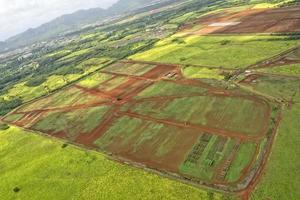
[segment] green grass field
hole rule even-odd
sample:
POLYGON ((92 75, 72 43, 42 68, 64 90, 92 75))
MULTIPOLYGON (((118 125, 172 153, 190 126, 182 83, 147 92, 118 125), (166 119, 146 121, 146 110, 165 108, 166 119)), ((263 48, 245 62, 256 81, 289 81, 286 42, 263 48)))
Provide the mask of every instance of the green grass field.
POLYGON ((224 80, 225 76, 221 74, 221 70, 217 69, 211 69, 203 67, 188 66, 188 67, 183 68, 182 73, 183 71, 183 75, 187 78, 194 78, 209 79, 224 80))
POLYGON ((198 87, 186 85, 183 85, 175 83, 164 81, 160 81, 155 83, 141 92, 135 97, 138 99, 143 98, 154 97, 163 96, 182 95, 201 94, 205 92, 207 90, 206 89, 198 87))
POLYGON ((300 197, 300 193, 299 189, 300 181, 299 177, 300 159, 299 161, 300 150, 299 146, 300 140, 299 130, 300 130, 299 118, 300 114, 300 107, 299 103, 295 103, 291 108, 286 108, 283 114, 283 119, 281 124, 279 128, 278 134, 275 140, 271 155, 268 163, 266 169, 266 171, 261 181, 253 193, 251 200, 260 200, 266 198, 277 200, 288 200, 297 199, 300 197))
POLYGON ((87 199, 91 200, 102 199, 115 200, 132 199, 132 197, 143 200, 158 199, 171 199, 175 200, 190 199, 213 200, 224 200, 235 199, 230 197, 226 197, 220 194, 188 186, 184 184, 161 177, 142 170, 137 169, 108 160, 105 156, 95 152, 83 150, 72 146, 63 145, 63 142, 47 138, 24 131, 14 127, 0 131, 0 164, 2 173, 0 173, 0 195, 2 199, 43 200, 87 199))
POLYGON ((272 96, 279 99, 283 99, 289 101, 299 101, 300 93, 300 88, 299 79, 279 76, 263 76, 258 78, 255 82, 250 84, 250 85, 253 89, 262 93, 265 94, 272 96))
POLYGON ((72 87, 70 87, 52 94, 51 95, 37 100, 27 105, 23 106, 18 110, 23 111, 28 111, 46 108, 54 108, 61 107, 78 105, 85 104, 92 102, 99 101, 99 98, 95 97, 96 96, 87 95, 80 90, 76 88, 72 87))
POLYGON ((113 77, 113 75, 100 73, 96 73, 92 75, 87 77, 86 78, 79 82, 78 81, 78 85, 83 86, 81 87, 92 88, 99 86, 102 83, 108 80, 113 77))
POLYGON ((143 64, 137 63, 124 63, 120 62, 105 68, 104 71, 107 71, 116 73, 132 75, 136 75, 138 76, 142 75, 147 72, 156 67, 156 65, 143 64))
POLYGON ((97 107, 93 107, 85 109, 80 109, 72 111, 66 112, 53 112, 47 113, 32 127, 36 130, 40 130, 40 131, 56 133, 63 132, 65 133, 67 138, 73 140, 80 134, 88 134, 95 128, 100 124, 104 115, 110 107, 106 106, 101 106, 97 107))
POLYGON ((166 63, 172 63, 191 64, 207 66, 211 66, 229 68, 244 68, 261 60, 268 58, 277 54, 298 44, 300 40, 291 40, 285 36, 206 36, 184 36, 177 34, 160 41, 151 49, 147 51, 133 55, 129 58, 136 60, 154 61, 166 63))
POLYGON ((245 168, 250 164, 255 152, 256 146, 254 143, 249 143, 251 142, 247 143, 241 144, 240 148, 237 154, 237 156, 233 162, 226 176, 226 180, 230 182, 238 181, 238 180, 242 173, 245 168))
POLYGON ((300 74, 300 64, 292 64, 290 65, 286 65, 275 67, 269 68, 265 68, 258 70, 261 72, 274 74, 283 75, 298 76, 299 78, 300 74))
POLYGON ((201 96, 195 97, 178 98, 174 100, 169 100, 164 102, 148 101, 138 103, 131 108, 131 111, 140 114, 154 117, 160 119, 173 119, 183 123, 188 122, 194 124, 202 125, 225 130, 237 132, 248 135, 256 135, 260 133, 264 126, 267 109, 264 105, 256 103, 248 99, 224 97, 212 96, 201 96), (253 123, 255 123, 256 127, 253 127, 253 123))

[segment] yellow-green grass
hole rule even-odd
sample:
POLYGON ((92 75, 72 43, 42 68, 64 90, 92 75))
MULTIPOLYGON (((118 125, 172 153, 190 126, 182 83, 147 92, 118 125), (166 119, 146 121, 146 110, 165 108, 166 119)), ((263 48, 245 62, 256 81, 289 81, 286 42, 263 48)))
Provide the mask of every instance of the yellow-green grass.
POLYGON ((219 200, 232 199, 217 193, 210 192, 203 189, 199 189, 138 169, 111 161, 101 154, 96 152, 88 151, 71 146, 63 145, 63 142, 47 138, 27 132, 15 127, 12 127, 7 130, 0 132, 0 161, 1 165, 0 184, 0 195, 2 199, 43 200, 87 199, 91 200, 104 199, 110 200, 137 199, 144 200, 149 199, 167 199, 178 200, 186 199, 219 200))
POLYGON ((101 98, 84 93, 79 89, 71 87, 63 90, 61 90, 51 95, 38 100, 32 103, 22 106, 20 110, 23 111, 29 111, 38 109, 42 109, 46 108, 47 109, 64 107, 69 106, 81 105, 89 103, 93 103, 98 102, 102 100, 101 98))
MULTIPOLYGON (((79 80, 83 77, 88 75, 98 70, 107 64, 111 60, 108 58, 102 57, 104 58, 92 58, 84 61, 76 67, 84 70, 84 73, 77 74, 55 75, 48 76, 45 82, 40 85, 32 87, 26 85, 27 81, 25 81, 16 84, 0 97, 8 101, 16 98, 20 98, 23 102, 27 102, 40 97, 46 95, 64 87, 69 84, 75 82, 79 80)), ((32 77, 33 79, 36 77, 32 77)))
POLYGON ((277 7, 277 4, 269 3, 258 3, 260 4, 256 4, 251 8, 256 9, 260 9, 273 8, 277 7))
POLYGON ((127 63, 119 62, 104 69, 104 71, 107 71, 116 73, 132 75, 136 75, 139 76, 144 74, 152 69, 156 67, 156 65, 145 64, 135 63, 127 63))
POLYGON ((44 57, 49 57, 47 58, 52 57, 59 55, 64 55, 72 52, 69 50, 62 50, 60 51, 56 51, 52 53, 44 55, 46 56, 44 57))
POLYGON ((100 84, 97 88, 101 90, 109 91, 114 89, 115 88, 128 81, 129 79, 128 77, 118 76, 108 81, 104 84, 100 84))
POLYGON ((92 88, 97 86, 113 77, 113 75, 101 73, 96 73, 92 75, 91 75, 79 82, 77 83, 81 86, 88 88, 92 88))
POLYGON ((272 150, 271 155, 267 164, 266 170, 263 176, 261 181, 258 185, 255 190, 252 194, 251 200, 271 199, 274 200, 286 200, 299 199, 300 195, 300 189, 299 191, 300 183, 299 175, 300 163, 300 158, 299 160, 300 150, 299 146, 300 142, 300 137, 299 133, 300 127, 299 119, 300 113, 300 104, 296 103, 290 108, 286 108, 283 113, 283 118, 277 134, 272 150))
POLYGON ((61 61, 62 61, 70 59, 81 55, 86 54, 92 50, 90 49, 84 49, 80 50, 73 52, 70 54, 58 60, 61 61))
POLYGON ((265 68, 258 70, 258 71, 266 73, 269 73, 283 75, 300 76, 300 64, 293 64, 289 65, 285 65, 276 67, 267 68, 265 68))
POLYGON ((79 64, 76 68, 83 69, 85 74, 88 74, 100 69, 104 67, 104 65, 108 64, 111 60, 111 58, 105 57, 102 57, 98 58, 92 58, 84 60, 83 62, 79 64))
POLYGON ((17 97, 21 98, 24 102, 28 101, 50 93, 51 92, 63 87, 68 84, 72 82, 76 81, 81 78, 87 74, 69 74, 64 76, 62 75, 55 75, 49 76, 45 82, 38 86, 32 87, 27 86, 26 83, 27 81, 16 84, 13 88, 9 89, 7 93, 4 95, 0 97, 2 97, 7 100, 11 99, 12 98, 17 97))
POLYGON ((258 3, 256 4, 251 8, 255 9, 259 9, 274 8, 279 7, 287 3, 295 1, 293 0, 286 0, 270 2, 264 3, 266 2, 261 3, 263 2, 259 0, 251 0, 250 3, 258 3))
POLYGON ((204 78, 211 79, 224 80, 224 75, 222 75, 220 70, 218 69, 214 69, 202 67, 188 66, 189 67, 184 67, 182 71, 183 71, 183 75, 187 78, 204 78))
POLYGON ((300 99, 297 97, 300 97, 300 82, 298 78, 293 78, 281 76, 262 76, 255 80, 256 81, 246 86, 249 86, 254 90, 264 94, 269 95, 278 99, 282 99, 288 101, 300 102, 299 101, 300 99))
POLYGON ((285 36, 258 36, 254 35, 250 36, 197 36, 199 35, 185 36, 177 34, 160 41, 151 49, 128 57, 135 60, 156 61, 166 63, 194 64, 204 66, 211 66, 229 68, 244 68, 261 60, 266 59, 294 46, 299 44, 300 40, 291 40, 285 36))

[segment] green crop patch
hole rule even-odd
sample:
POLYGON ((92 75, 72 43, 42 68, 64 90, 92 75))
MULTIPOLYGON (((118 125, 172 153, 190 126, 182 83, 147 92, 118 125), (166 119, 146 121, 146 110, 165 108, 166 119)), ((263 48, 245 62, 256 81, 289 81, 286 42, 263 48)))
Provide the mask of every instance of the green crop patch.
POLYGON ((96 152, 88 151, 70 145, 66 148, 62 149, 63 142, 39 136, 27 131, 15 127, 11 127, 6 130, 0 130, 0 156, 1 169, 6 172, 0 174, 0 194, 2 199, 12 199, 19 198, 25 200, 30 200, 33 198, 46 200, 59 199, 84 199, 95 200, 101 197, 112 200, 125 199, 129 196, 134 196, 140 199, 172 199, 176 200, 200 198, 206 200, 224 200, 229 198, 222 194, 193 187, 138 169, 111 161, 103 155, 96 152), (112 191, 119 192, 117 196, 112 195, 112 191), (18 193, 15 192, 18 187, 18 193), (213 198, 209 197, 213 194, 213 198))
POLYGON ((155 83, 138 94, 136 98, 138 99, 156 97, 171 96, 186 95, 201 94, 207 91, 205 88, 191 86, 189 85, 184 85, 176 83, 177 82, 160 81, 155 83))
POLYGON ((109 80, 109 79, 113 78, 113 75, 100 73, 96 73, 96 74, 89 76, 81 81, 77 83, 79 84, 77 85, 79 85, 86 88, 94 88, 98 86, 102 83, 109 80))
POLYGON ((57 92, 45 98, 37 99, 39 100, 34 101, 31 103, 18 109, 18 112, 28 112, 34 110, 52 109, 59 108, 75 106, 81 105, 98 102, 102 100, 92 95, 88 95, 82 90, 75 87, 70 87, 70 88, 57 92))
MULTIPOLYGON (((190 77, 195 70, 193 66, 185 68, 181 66, 156 63, 139 62, 124 60, 111 65, 60 91, 22 106, 6 116, 3 122, 63 139, 82 146, 104 152, 118 160, 138 167, 147 168, 159 173, 194 184, 205 185, 215 188, 217 182, 224 191, 234 191, 247 187, 247 180, 254 178, 250 171, 256 172, 264 157, 264 151, 268 146, 256 145, 264 141, 269 142, 269 134, 275 127, 277 109, 272 104, 262 97, 236 87, 231 88, 225 81, 220 82, 218 77, 190 77), (253 150, 260 148, 260 152, 253 150)), ((197 67, 197 74, 219 73, 215 70, 205 68, 201 70, 197 67)), ((64 144, 62 149, 68 149, 64 144)))
POLYGON ((177 34, 158 42, 152 49, 132 56, 130 58, 135 60, 150 61, 154 61, 166 63, 178 63, 188 65, 192 64, 202 66, 208 66, 233 69, 244 68, 261 60, 266 59, 299 44, 299 39, 289 39, 289 37, 281 36, 199 36, 195 35, 191 36, 184 36, 177 34))
POLYGON ((176 172, 178 167, 183 160, 185 155, 189 148, 199 136, 199 132, 191 130, 184 130, 184 129, 148 121, 125 116, 116 121, 112 127, 100 138, 95 142, 100 149, 111 152, 118 155, 131 158, 138 162, 149 166, 150 167, 157 167, 157 169, 166 170, 173 172, 176 172))
POLYGON ((236 97, 226 97, 212 96, 208 95, 204 96, 199 95, 198 97, 179 97, 174 99, 162 100, 151 100, 134 104, 130 109, 131 112, 160 119, 164 119, 175 120, 183 124, 186 123, 190 123, 196 125, 218 129, 226 130, 230 132, 248 135, 258 135, 263 134, 266 121, 264 120, 269 118, 269 108, 264 102, 256 101, 256 99, 251 99, 236 97))
POLYGON ((119 62, 104 69, 104 71, 106 71, 114 73, 124 74, 131 75, 135 75, 139 76, 144 74, 152 69, 153 69, 157 66, 155 65, 139 63, 134 63, 123 61, 125 62, 119 62))
POLYGON ((258 74, 253 74, 248 76, 240 83, 262 93, 269 95, 279 100, 281 100, 292 103, 295 102, 299 102, 300 90, 300 85, 299 78, 295 77, 287 77, 278 75, 258 74))
POLYGON ((265 68, 257 70, 260 72, 267 73, 269 73, 279 75, 284 75, 291 76, 300 77, 300 64, 291 64, 289 65, 284 65, 276 67, 265 68))
POLYGON ((92 132, 101 122, 105 114, 110 108, 106 106, 101 106, 99 107, 93 107, 86 109, 79 109, 74 111, 60 112, 51 112, 43 114, 41 118, 31 127, 34 130, 38 130, 42 132, 46 132, 53 136, 57 134, 62 136, 61 137, 67 138, 73 141, 81 134, 88 134, 92 132))
POLYGON ((94 9, 69 15, 68 20, 57 20, 36 28, 33 35, 31 30, 0 43, 0 199, 91 200, 157 200, 298 200, 300 196, 299 168, 300 62, 300 0, 201 0, 121 0, 105 12, 94 13, 94 9))

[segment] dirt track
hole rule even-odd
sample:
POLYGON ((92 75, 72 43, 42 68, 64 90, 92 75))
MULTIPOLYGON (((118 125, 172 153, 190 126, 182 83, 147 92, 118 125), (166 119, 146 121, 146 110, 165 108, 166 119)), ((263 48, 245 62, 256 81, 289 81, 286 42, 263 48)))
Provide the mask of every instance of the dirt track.
MULTIPOLYGON (((157 123, 160 123, 169 126, 173 126, 185 129, 189 129, 216 135, 218 136, 235 138, 240 141, 250 141, 257 142, 264 138, 267 130, 263 130, 260 134, 252 136, 248 136, 240 133, 218 129, 207 126, 202 126, 189 123, 179 122, 172 119, 158 119, 127 111, 121 111, 120 109, 122 104, 150 101, 160 102, 164 100, 170 100, 178 98, 205 95, 246 98, 258 103, 268 104, 264 99, 254 96, 238 95, 224 89, 211 86, 198 80, 190 80, 183 78, 180 68, 170 64, 171 65, 159 64, 157 67, 141 76, 128 75, 124 74, 120 74, 103 70, 103 73, 108 73, 117 76, 124 76, 128 78, 128 81, 116 87, 110 91, 102 91, 98 89, 90 89, 77 85, 72 86, 81 90, 88 95, 96 96, 104 100, 103 102, 72 106, 72 105, 59 108, 33 110, 29 112, 18 112, 18 109, 11 114, 18 113, 26 114, 28 116, 22 123, 5 121, 8 123, 14 124, 18 126, 24 126, 27 124, 34 124, 45 112, 60 111, 64 112, 79 109, 83 109, 102 105, 106 105, 111 107, 109 111, 105 114, 101 123, 89 134, 81 134, 75 139, 75 143, 81 144, 91 148, 96 148, 94 142, 105 133, 107 129, 111 126, 114 121, 123 116, 127 116, 157 123), (202 94, 178 95, 152 97, 141 99, 133 99, 136 95, 157 81, 161 81, 172 82, 183 85, 190 85, 206 89, 209 91, 202 94), (170 80, 165 77, 170 72, 178 73, 177 79, 170 80), (30 116, 37 114, 38 112, 38 117, 33 120, 30 116)), ((47 132, 47 134, 62 138, 66 138, 66 135, 62 132, 55 133, 47 132)), ((267 129, 268 126, 268 119, 270 115, 270 106, 267 111, 265 125, 267 129)), ((241 178, 242 179, 248 176, 246 171, 241 178)), ((211 184, 220 184, 220 182, 215 181, 211 184)), ((247 167, 250 168, 252 164, 247 167)))

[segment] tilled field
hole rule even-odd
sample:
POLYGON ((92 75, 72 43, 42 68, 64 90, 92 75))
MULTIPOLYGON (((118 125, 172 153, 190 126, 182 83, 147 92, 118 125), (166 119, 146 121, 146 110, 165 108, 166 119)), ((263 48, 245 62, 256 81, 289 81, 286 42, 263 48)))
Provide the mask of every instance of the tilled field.
POLYGON ((260 165, 266 158, 266 153, 270 147, 268 143, 277 126, 278 121, 279 109, 263 97, 244 92, 239 89, 227 90, 213 86, 195 79, 186 79, 182 76, 180 66, 167 64, 129 61, 123 60, 100 71, 98 76, 92 75, 100 84, 95 84, 91 77, 76 84, 64 90, 22 106, 3 118, 4 122, 65 139, 73 143, 102 151, 123 162, 130 163, 143 168, 148 168, 172 178, 176 178, 193 184, 210 186, 216 189, 234 192, 246 190, 259 175, 260 165), (87 84, 92 82, 92 86, 87 84))
POLYGON ((296 32, 300 32, 300 7, 291 7, 287 8, 267 9, 249 9, 242 11, 232 11, 228 10, 220 13, 207 15, 183 27, 182 31, 187 33, 194 34, 238 34, 261 33, 277 33, 296 32), (194 27, 199 26, 199 29, 194 27))

